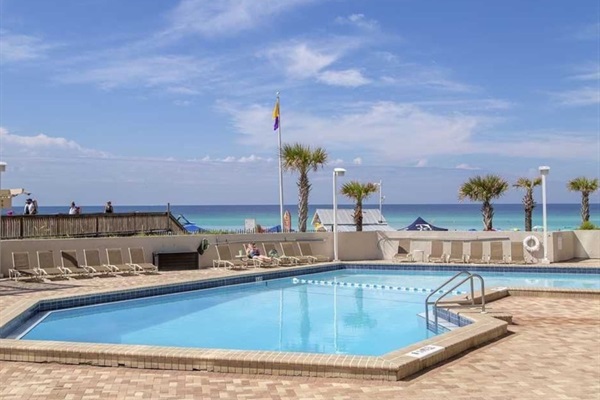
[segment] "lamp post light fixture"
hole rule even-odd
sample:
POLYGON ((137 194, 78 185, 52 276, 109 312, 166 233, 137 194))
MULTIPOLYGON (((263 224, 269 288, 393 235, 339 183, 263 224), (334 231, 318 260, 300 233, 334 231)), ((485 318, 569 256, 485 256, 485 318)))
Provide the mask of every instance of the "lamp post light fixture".
POLYGON ((334 261, 339 261, 338 254, 338 240, 337 219, 337 176, 344 176, 346 170, 342 168, 334 168, 333 173, 333 227, 334 249, 334 261))
POLYGON ((548 255, 547 220, 547 211, 546 204, 547 206, 546 193, 546 176, 549 174, 550 168, 549 166, 540 166, 539 171, 541 175, 542 183, 542 201, 543 235, 543 254, 542 264, 549 264, 548 255))

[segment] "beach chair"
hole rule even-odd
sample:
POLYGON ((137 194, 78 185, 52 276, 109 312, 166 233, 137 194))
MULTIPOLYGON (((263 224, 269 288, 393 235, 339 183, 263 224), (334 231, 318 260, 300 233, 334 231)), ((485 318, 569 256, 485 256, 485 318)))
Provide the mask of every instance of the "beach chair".
POLYGON ((103 264, 100 259, 100 251, 97 249, 84 249, 84 257, 85 267, 94 273, 102 273, 111 276, 115 276, 113 268, 107 264, 103 264))
POLYGON ((12 252, 13 269, 9 269, 9 279, 17 280, 24 276, 32 278, 39 280, 41 273, 37 268, 31 266, 28 252, 12 252))
POLYGON ((507 257, 504 253, 503 248, 503 243, 500 241, 494 241, 490 242, 490 254, 488 259, 488 263, 503 263, 507 262, 507 257))
POLYGON ((138 266, 141 270, 147 273, 158 273, 158 267, 152 263, 146 262, 144 255, 144 248, 128 248, 131 264, 138 266))
POLYGON ((282 242, 280 244, 282 249, 283 255, 295 259, 297 263, 303 264, 307 264, 312 263, 311 257, 299 255, 299 250, 296 245, 295 247, 293 242, 282 242))
POLYGON ((510 263, 515 264, 527 264, 528 262, 524 254, 524 248, 522 242, 511 242, 511 248, 510 263))
POLYGON ((91 271, 78 263, 76 250, 61 250, 60 254, 61 254, 62 269, 65 275, 76 276, 91 277, 91 271))
POLYGON ((143 272, 142 268, 137 266, 134 264, 125 263, 122 256, 122 252, 120 248, 107 248, 106 251, 108 263, 111 269, 115 272, 131 274, 139 274, 139 272, 143 272))
POLYGON ((298 264, 297 259, 283 255, 281 249, 277 250, 277 245, 274 243, 263 243, 263 247, 265 251, 265 254, 275 260, 277 266, 292 266, 298 264))
POLYGON ((402 263, 403 262, 414 262, 414 258, 411 251, 410 252, 410 247, 412 242, 408 239, 400 239, 398 242, 398 253, 394 256, 393 261, 402 263))
POLYGON ((328 262, 330 261, 330 257, 323 255, 319 255, 314 253, 311 243, 307 242, 298 242, 298 244, 300 251, 300 255, 306 257, 312 258, 312 262, 328 262))
POLYGON ((470 243, 470 253, 466 257, 465 262, 476 263, 480 264, 485 262, 485 257, 483 253, 483 242, 479 241, 475 241, 470 243))
POLYGON ((465 263, 466 255, 463 249, 464 247, 464 243, 460 241, 450 241, 450 254, 447 255, 445 260, 446 262, 461 263, 465 263))
POLYGON ((446 257, 446 256, 443 251, 443 242, 438 240, 435 240, 431 242, 431 248, 429 254, 427 254, 426 259, 427 262, 444 262, 446 257))
POLYGON ((231 250, 228 244, 219 244, 215 246, 218 258, 219 259, 213 260, 213 268, 221 267, 229 269, 243 269, 248 268, 248 264, 252 261, 244 255, 244 254, 237 259, 232 256, 231 250))
POLYGON ((37 251, 38 267, 41 272, 40 276, 44 278, 55 279, 53 278, 62 279, 67 279, 65 272, 62 268, 55 263, 54 258, 54 253, 50 249, 45 251, 37 251))

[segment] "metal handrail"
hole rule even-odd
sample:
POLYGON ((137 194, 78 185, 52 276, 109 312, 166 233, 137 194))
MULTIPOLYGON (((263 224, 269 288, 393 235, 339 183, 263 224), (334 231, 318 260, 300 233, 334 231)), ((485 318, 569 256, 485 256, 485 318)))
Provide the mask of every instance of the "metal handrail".
POLYGON ((425 303, 426 313, 426 325, 429 330, 429 312, 428 308, 431 303, 429 299, 461 275, 467 274, 467 276, 458 283, 441 295, 433 304, 435 328, 436 334, 438 331, 438 319, 437 308, 440 300, 467 281, 470 281, 471 293, 471 304, 475 306, 474 293, 474 286, 473 279, 477 277, 480 281, 481 295, 481 312, 485 313, 485 287, 483 278, 478 274, 469 273, 471 272, 464 270, 459 272, 447 280, 431 293, 427 297, 425 303))

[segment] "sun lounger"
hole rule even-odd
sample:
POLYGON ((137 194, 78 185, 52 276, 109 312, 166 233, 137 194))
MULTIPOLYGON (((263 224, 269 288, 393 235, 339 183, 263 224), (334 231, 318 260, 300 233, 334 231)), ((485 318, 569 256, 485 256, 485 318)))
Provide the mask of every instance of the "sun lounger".
POLYGON ((410 250, 411 242, 409 239, 400 239, 398 242, 398 253, 394 256, 393 261, 396 262, 414 262, 414 258, 410 250))
POLYGON ((444 262, 446 257, 446 254, 444 254, 443 249, 443 243, 444 242, 435 240, 431 242, 431 249, 429 253, 426 257, 426 261, 429 262, 444 262))
POLYGON ((281 245, 282 251, 285 256, 296 260, 297 263, 304 264, 312 263, 312 259, 309 257, 300 255, 298 250, 296 250, 296 246, 291 242, 282 242, 281 245))
POLYGON ((263 243, 263 247, 265 251, 265 255, 266 255, 272 258, 277 266, 292 266, 298 263, 297 259, 290 257, 288 257, 282 254, 282 250, 278 250, 276 243, 263 243))
POLYGON ((511 242, 511 248, 510 263, 515 264, 527 264, 528 262, 524 254, 524 248, 522 242, 511 242))
POLYGON ((107 255, 108 265, 116 272, 133 274, 137 274, 140 272, 144 270, 134 264, 125 263, 122 256, 122 252, 120 248, 116 248, 108 249, 107 247, 106 251, 107 255))
POLYGON ((13 269, 9 269, 9 278, 16 280, 24 276, 29 277, 36 279, 40 279, 41 272, 36 268, 31 266, 28 252, 12 252, 13 269))
POLYGON ((129 248, 129 252, 131 264, 133 264, 141 268, 144 272, 151 273, 158 273, 158 267, 152 263, 147 262, 145 261, 144 252, 143 248, 129 248))
POLYGON ((219 244, 215 246, 218 258, 219 259, 213 260, 213 268, 223 267, 229 269, 241 269, 248 268, 248 264, 252 261, 243 254, 239 259, 235 259, 232 255, 231 250, 228 244, 219 244))
POLYGON ((54 253, 50 250, 45 251, 37 251, 38 267, 41 272, 41 276, 45 278, 67 278, 64 270, 54 262, 54 253))
POLYGON ((466 257, 466 262, 472 263, 476 263, 480 264, 485 262, 485 257, 483 254, 483 242, 479 241, 475 241, 470 243, 470 252, 466 257))
POLYGON ((85 267, 94 273, 102 273, 108 275, 114 276, 114 272, 115 272, 111 266, 102 263, 100 259, 100 251, 97 249, 84 249, 84 255, 85 267))
POLYGON ((503 263, 507 262, 507 257, 504 253, 503 248, 503 243, 500 241, 492 241, 490 244, 490 255, 488 261, 488 263, 503 263))
POLYGON ((328 256, 315 254, 312 247, 311 243, 307 242, 299 242, 298 245, 300 250, 300 254, 301 256, 310 257, 312 260, 312 262, 329 262, 330 258, 328 256))
POLYGON ((75 250, 61 250, 62 270, 66 275, 81 276, 91 277, 91 273, 92 271, 83 266, 80 265, 77 259, 77 254, 75 250))
POLYGON ((446 256, 445 262, 461 263, 465 262, 466 255, 463 249, 464 247, 464 243, 460 241, 450 241, 450 254, 446 256))

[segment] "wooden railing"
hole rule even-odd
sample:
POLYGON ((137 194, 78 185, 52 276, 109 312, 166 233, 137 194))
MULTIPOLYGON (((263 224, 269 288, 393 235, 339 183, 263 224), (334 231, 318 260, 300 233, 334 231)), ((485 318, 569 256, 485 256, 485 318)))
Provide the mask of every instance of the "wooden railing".
POLYGON ((114 236, 128 236, 138 234, 182 234, 187 232, 170 212, 135 212, 133 213, 122 213, 106 214, 102 213, 71 215, 66 214, 44 215, 31 215, 1 216, 1 239, 7 239, 62 237, 91 237, 114 236))

